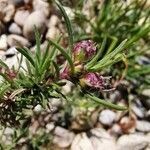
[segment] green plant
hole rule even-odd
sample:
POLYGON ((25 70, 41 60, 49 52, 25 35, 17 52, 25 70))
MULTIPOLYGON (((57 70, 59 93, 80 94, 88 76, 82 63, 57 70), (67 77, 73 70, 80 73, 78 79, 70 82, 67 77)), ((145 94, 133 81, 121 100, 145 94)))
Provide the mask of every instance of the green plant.
MULTIPOLYGON (((105 1, 101 2, 95 0, 92 4, 90 11, 91 16, 87 16, 82 13, 81 12, 84 6, 84 2, 80 1, 79 5, 75 9, 75 17, 74 21, 78 26, 80 32, 75 32, 76 40, 81 39, 91 38, 102 46, 97 59, 101 60, 102 58, 106 56, 113 51, 115 47, 119 45, 124 39, 129 39, 125 44, 124 48, 126 56, 128 59, 128 64, 129 70, 126 69, 123 76, 127 78, 127 79, 131 81, 138 77, 140 77, 142 82, 146 78, 149 80, 146 76, 150 73, 149 70, 145 69, 146 71, 142 71, 144 68, 148 68, 150 66, 140 65, 135 62, 139 55, 148 55, 150 46, 148 42, 150 38, 150 17, 149 19, 150 12, 149 7, 146 7, 147 3, 147 0, 142 1, 138 0, 132 0, 129 5, 126 1, 109 0, 111 1, 104 0, 105 1), (142 75, 141 77, 139 73, 139 69, 133 69, 138 65, 141 69, 142 75), (90 26, 90 32, 85 30, 90 26), (136 76, 132 74, 133 70, 136 76)), ((119 69, 111 65, 110 66, 110 73, 113 69, 113 76, 118 76, 116 75, 120 73, 120 69, 122 73, 122 64, 119 69)), ((124 58, 125 67, 127 67, 127 63, 124 58)), ((93 69, 99 67, 97 64, 93 69)), ((144 84, 148 86, 147 82, 144 84)))
MULTIPOLYGON (((16 48, 22 55, 22 56, 26 58, 26 68, 23 68, 21 64, 23 59, 21 57, 20 64, 18 70, 13 69, 9 69, 7 65, 1 61, 0 63, 2 68, 1 71, 1 75, 4 79, 1 84, 1 94, 0 92, 1 98, 1 120, 3 123, 7 123, 13 119, 13 121, 9 123, 14 125, 14 122, 24 118, 23 109, 33 109, 36 105, 40 104, 44 107, 48 106, 49 98, 56 98, 60 97, 64 99, 68 99, 64 94, 60 92, 62 87, 65 83, 60 79, 60 73, 63 66, 58 66, 56 60, 58 50, 65 58, 67 62, 67 66, 69 69, 70 73, 69 75, 71 79, 69 80, 75 79, 75 84, 81 86, 78 78, 82 78, 83 75, 77 75, 83 72, 79 68, 79 64, 84 68, 83 73, 90 72, 98 72, 104 68, 115 63, 121 59, 123 55, 121 54, 123 50, 126 46, 126 40, 121 43, 120 45, 113 49, 113 50, 100 60, 98 59, 100 52, 101 54, 101 49, 99 49, 93 59, 87 60, 81 63, 79 62, 76 63, 73 57, 73 37, 71 24, 62 6, 57 2, 57 4, 61 11, 64 17, 69 35, 69 46, 67 51, 59 45, 60 38, 55 42, 50 40, 45 51, 41 53, 40 46, 40 37, 37 30, 35 29, 36 46, 36 50, 35 54, 32 54, 29 49, 25 48, 16 48)), ((98 101, 98 98, 93 95, 89 94, 88 91, 83 90, 85 95, 86 96, 98 102, 103 105, 120 110, 125 110, 126 108, 112 104, 103 100, 98 101)), ((81 52, 86 52, 85 50, 81 52)))
MULTIPOLYGON (((19 62, 19 66, 17 69, 13 68, 9 68, 4 62, 0 61, 0 74, 3 78, 0 84, 0 121, 3 125, 10 126, 19 127, 23 128, 27 121, 31 119, 34 114, 33 110, 37 105, 41 105, 45 109, 50 109, 51 98, 59 98, 65 100, 67 108, 69 108, 73 102, 71 101, 69 96, 64 94, 61 90, 65 83, 62 79, 66 79, 71 81, 87 100, 94 100, 91 102, 96 102, 96 106, 101 105, 112 109, 121 110, 127 110, 127 107, 123 106, 119 106, 101 98, 99 93, 104 90, 108 91, 112 89, 110 82, 108 78, 101 75, 101 71, 108 67, 108 68, 122 60, 126 62, 126 56, 124 50, 133 44, 137 40, 146 33, 149 29, 146 27, 142 28, 139 32, 128 39, 122 38, 123 39, 116 44, 114 40, 109 43, 108 40, 113 39, 109 36, 103 35, 101 38, 101 44, 96 46, 96 44, 91 40, 83 40, 76 43, 76 39, 74 38, 71 23, 66 13, 61 5, 57 2, 56 2, 64 18, 66 25, 68 33, 68 48, 64 49, 59 43, 62 37, 60 37, 54 41, 49 40, 45 51, 41 53, 40 44, 40 35, 35 27, 36 50, 34 54, 30 52, 29 48, 23 47, 17 47, 18 52, 22 53, 22 56, 19 62), (62 65, 57 65, 57 56, 59 51, 66 60, 62 65), (25 58, 26 63, 26 67, 21 66, 25 58), (107 53, 103 54, 104 50, 108 51, 107 53)), ((42 144, 39 141, 43 138, 43 135, 39 135, 39 139, 34 139, 30 143, 34 148, 42 144)), ((17 140, 15 141, 13 147, 15 147, 17 142, 21 136, 26 136, 22 132, 16 135, 17 140)), ((97 41, 97 37, 92 38, 97 41)), ((44 142, 48 140, 44 140, 44 142)))

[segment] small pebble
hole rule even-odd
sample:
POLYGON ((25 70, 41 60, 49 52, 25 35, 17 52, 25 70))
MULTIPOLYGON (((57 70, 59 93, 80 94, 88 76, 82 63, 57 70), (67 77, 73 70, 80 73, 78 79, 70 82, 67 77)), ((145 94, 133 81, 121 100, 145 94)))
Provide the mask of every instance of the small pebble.
POLYGON ((35 39, 34 27, 36 26, 37 30, 41 33, 39 34, 43 34, 45 30, 46 26, 46 18, 42 11, 39 10, 39 11, 32 12, 27 18, 25 22, 24 23, 23 30, 23 34, 28 40, 32 41, 36 40, 35 39))
POLYGON ((91 141, 90 140, 87 136, 86 133, 82 132, 84 133, 78 134, 76 135, 71 145, 71 150, 94 150, 94 148, 91 141))
POLYGON ((137 105, 132 105, 131 108, 136 115, 137 116, 140 118, 144 118, 145 114, 144 109, 136 106, 137 105))
POLYGON ((59 19, 56 15, 52 15, 50 18, 49 22, 48 23, 48 28, 54 27, 55 26, 59 23, 59 19))
POLYGON ((146 96, 150 97, 150 89, 144 89, 142 92, 143 95, 146 96))
POLYGON ((3 22, 7 23, 11 21, 13 18, 13 16, 15 12, 15 8, 13 4, 9 3, 9 1, 5 0, 1 0, 0 3, 0 19, 4 20, 3 21, 3 22))
POLYGON ((114 123, 112 122, 115 122, 117 115, 116 117, 116 113, 110 110, 104 110, 100 113, 99 118, 99 120, 103 125, 110 126, 114 123))
POLYGON ((0 50, 6 50, 7 48, 7 36, 4 34, 0 36, 0 50))
POLYGON ((34 112, 38 113, 42 111, 42 106, 38 104, 38 106, 37 104, 34 108, 34 112))
POLYGON ((11 47, 16 46, 26 46, 26 47, 30 46, 30 42, 25 38, 21 36, 15 34, 11 34, 9 35, 8 36, 7 41, 9 46, 11 47))
POLYGON ((142 149, 144 150, 150 143, 149 137, 145 135, 139 134, 131 134, 127 135, 123 135, 118 139, 117 144, 117 150, 142 150, 142 149))
POLYGON ((123 133, 134 133, 135 132, 136 122, 136 117, 134 116, 130 116, 132 117, 124 116, 126 117, 122 117, 119 123, 120 126, 123 133))
POLYGON ((73 132, 69 132, 71 131, 65 129, 61 127, 56 127, 54 131, 54 134, 53 143, 57 145, 61 148, 66 148, 70 146, 74 138, 74 136, 75 136, 73 132))
POLYGON ((21 29, 16 23, 12 23, 9 27, 9 29, 8 29, 10 33, 17 34, 21 34, 22 33, 21 29))
POLYGON ((90 131, 91 133, 90 140, 92 144, 94 150, 116 150, 116 144, 114 138, 111 136, 110 136, 108 132, 101 128, 95 128, 90 131))
POLYGON ((57 27, 53 26, 54 27, 49 28, 46 34, 46 39, 48 39, 55 40, 56 38, 56 36, 57 38, 59 34, 60 36, 60 33, 57 27))
POLYGON ((47 132, 49 132, 53 130, 55 126, 54 123, 50 123, 46 124, 46 126, 47 132))
POLYGON ((136 128, 138 131, 145 132, 150 132, 150 122, 143 120, 141 121, 137 121, 136 124, 136 128))
POLYGON ((50 13, 50 6, 48 2, 43 0, 33 0, 33 4, 32 2, 34 11, 38 11, 39 10, 43 12, 46 17, 48 17, 50 13))
POLYGON ((13 56, 17 53, 17 51, 15 47, 12 47, 8 49, 5 54, 6 57, 13 56))
POLYGON ((15 14, 14 19, 15 23, 22 27, 26 21, 26 20, 30 13, 28 10, 24 10, 20 9, 22 10, 17 10, 15 14))

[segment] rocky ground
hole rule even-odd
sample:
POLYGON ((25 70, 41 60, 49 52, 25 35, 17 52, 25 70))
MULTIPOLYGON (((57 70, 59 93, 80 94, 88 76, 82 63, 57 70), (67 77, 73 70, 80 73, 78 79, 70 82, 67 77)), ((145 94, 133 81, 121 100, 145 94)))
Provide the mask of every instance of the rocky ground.
MULTIPOLYGON (((126 94, 122 88, 118 87, 116 91, 110 94, 110 99, 114 102, 125 104, 128 98, 130 102, 130 112, 120 112, 112 110, 107 109, 91 108, 87 109, 81 108, 74 108, 74 116, 68 128, 63 127, 55 124, 61 117, 61 114, 58 108, 61 103, 59 100, 54 100, 53 106, 55 110, 53 114, 49 112, 44 113, 33 119, 30 131, 35 134, 40 126, 44 127, 46 133, 52 133, 54 136, 52 142, 52 149, 56 149, 87 150, 150 150, 150 98, 150 90, 148 89, 144 91, 140 97, 131 93, 129 95, 127 99, 123 95, 126 94), (88 121, 83 116, 88 116, 88 121)), ((54 5, 49 5, 46 1, 42 0, 0 0, 0 58, 4 61, 11 67, 18 64, 17 59, 18 55, 15 46, 20 45, 28 47, 34 52, 35 46, 33 26, 35 25, 43 36, 42 39, 43 43, 41 44, 41 48, 44 49, 46 45, 45 39, 54 39, 60 34, 64 34, 65 30, 63 22, 60 17, 58 12, 54 5)), ((2 141, 9 143, 10 138, 13 132, 11 128, 7 127, 3 133, 1 133, 2 141)), ((71 86, 72 86, 69 82, 63 90, 67 93, 71 91, 71 86)), ((126 86, 125 91, 128 87, 128 81, 122 81, 126 86)), ((70 7, 65 7, 66 11, 70 14, 70 7)), ((40 106, 37 106, 36 111, 41 110, 40 106)), ((22 143, 25 141, 21 141, 22 143)))

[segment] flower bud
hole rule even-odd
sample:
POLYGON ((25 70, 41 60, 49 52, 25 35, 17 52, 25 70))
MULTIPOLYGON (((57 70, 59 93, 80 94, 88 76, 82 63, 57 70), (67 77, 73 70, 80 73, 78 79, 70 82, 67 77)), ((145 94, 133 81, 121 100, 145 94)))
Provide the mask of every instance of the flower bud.
POLYGON ((5 71, 5 73, 9 79, 13 80, 17 75, 18 74, 14 71, 9 69, 5 71))
POLYGON ((68 79, 66 80, 70 79, 70 71, 68 67, 66 66, 61 70, 60 75, 60 79, 68 79))
POLYGON ((103 76, 101 76, 97 73, 88 73, 86 74, 85 74, 83 78, 80 79, 80 85, 83 87, 90 87, 94 89, 98 89, 103 90, 105 86, 105 80, 103 76))
POLYGON ((96 47, 93 41, 89 40, 84 40, 80 42, 79 42, 74 45, 73 51, 73 55, 74 61, 84 62, 89 60, 95 55, 96 51, 96 47))

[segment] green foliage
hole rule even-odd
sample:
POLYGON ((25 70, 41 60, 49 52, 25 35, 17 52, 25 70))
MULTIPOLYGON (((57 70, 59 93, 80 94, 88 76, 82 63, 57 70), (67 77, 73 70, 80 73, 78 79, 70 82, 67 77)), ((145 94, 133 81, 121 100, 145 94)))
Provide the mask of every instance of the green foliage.
MULTIPOLYGON (((65 106, 63 107, 65 114, 70 114, 73 105, 81 105, 74 100, 81 97, 87 100, 87 103, 81 102, 82 107, 88 107, 92 105, 93 107, 102 106, 112 109, 121 110, 128 110, 128 107, 118 105, 111 103, 107 100, 103 99, 99 96, 101 91, 94 91, 93 93, 89 93, 88 89, 83 89, 79 84, 79 76, 75 76, 75 69, 76 65, 72 57, 72 51, 74 42, 83 39, 92 39, 97 43, 97 53, 92 59, 85 63, 83 68, 85 72, 99 72, 104 71, 107 69, 113 70, 111 75, 115 76, 118 72, 122 73, 120 68, 117 68, 113 65, 119 63, 123 61, 126 66, 127 58, 130 64, 125 77, 130 81, 134 79, 138 80, 140 85, 141 82, 147 85, 150 83, 149 72, 150 74, 150 65, 141 65, 135 62, 136 56, 147 53, 150 45, 148 44, 150 28, 150 21, 149 17, 150 13, 149 9, 145 9, 146 0, 142 1, 142 2, 134 0, 129 6, 122 2, 115 0, 105 1, 98 9, 97 3, 93 3, 94 17, 95 15, 94 21, 90 21, 93 19, 85 16, 81 13, 81 10, 84 5, 82 0, 81 0, 76 8, 76 16, 75 20, 77 24, 80 24, 80 34, 73 31, 72 25, 62 5, 57 0, 56 3, 65 21, 68 34, 68 48, 63 48, 60 43, 63 36, 58 37, 55 41, 49 40, 46 49, 42 52, 40 47, 41 42, 39 33, 35 27, 36 50, 32 53, 27 47, 17 48, 18 51, 22 56, 19 62, 19 66, 17 69, 8 67, 1 59, 0 62, 0 75, 3 79, 0 83, 0 121, 2 125, 20 127, 20 130, 15 131, 13 139, 14 144, 10 146, 10 149, 15 148, 22 137, 28 137, 25 143, 29 145, 28 149, 39 149, 40 146, 47 143, 48 138, 50 141, 48 134, 44 132, 36 134, 32 137, 27 129, 29 127, 24 124, 31 124, 31 118, 34 114, 34 108, 39 104, 46 110, 50 110, 51 98, 60 98, 61 100, 65 100, 65 106), (64 66, 57 64, 57 57, 60 53, 65 59, 68 66, 71 71, 71 76, 74 78, 70 80, 75 84, 75 93, 71 93, 66 95, 62 92, 62 88, 66 83, 60 79, 60 74, 61 70, 64 66), (89 26, 91 27, 91 34, 87 34, 85 29, 89 26), (26 66, 22 66, 24 59, 26 63, 26 66), (138 22, 142 19, 142 23, 138 22)), ((2 144, 0 147, 2 150, 2 144)))
MULTIPOLYGON (((149 43, 150 37, 150 11, 148 6, 146 6, 149 0, 133 0, 129 3, 124 1, 112 0, 101 2, 95 0, 92 5, 90 9, 91 14, 88 16, 82 13, 80 13, 84 5, 83 3, 76 7, 75 12, 76 15, 74 20, 78 26, 79 30, 76 34, 75 40, 80 40, 77 38, 83 39, 92 38, 100 45, 100 49, 95 57, 86 67, 92 70, 97 70, 97 69, 101 70, 110 67, 110 73, 112 69, 113 71, 113 76, 117 76, 117 75, 122 73, 122 69, 114 66, 112 60, 108 58, 111 56, 116 56, 112 59, 116 60, 115 63, 125 59, 125 54, 128 59, 128 68, 127 73, 125 76, 126 79, 130 79, 130 81, 137 79, 138 81, 141 80, 141 85, 147 77, 149 73, 148 71, 142 71, 144 68, 148 68, 144 64, 140 66, 135 60, 137 59, 139 55, 149 56, 150 46, 150 41, 149 43), (128 39, 122 48, 124 54, 119 54, 115 55, 115 48, 119 46, 121 42, 126 39, 128 39), (90 31, 87 33, 86 29, 90 26, 90 31), (133 69, 138 65, 140 69, 133 69), (141 69, 142 72, 142 77, 140 74, 141 69), (103 64, 103 60, 108 60, 106 61, 103 64), (95 62, 97 64, 94 66, 95 62), (136 74, 136 77, 133 75, 136 74), (114 74, 116 72, 118 74, 114 74)), ((144 84, 148 86, 148 82, 144 82, 144 84)), ((139 86, 140 88, 140 83, 139 86)))
MULTIPOLYGON (((71 59, 72 54, 68 54, 64 48, 60 46, 59 42, 61 38, 59 38, 55 41, 49 40, 47 46, 46 50, 42 52, 40 48, 41 43, 40 42, 40 36, 35 26, 36 51, 33 55, 30 50, 26 47, 18 48, 17 49, 23 56, 20 61, 19 70, 9 69, 5 63, 1 61, 0 64, 3 69, 5 69, 5 72, 1 72, 1 75, 4 79, 1 84, 1 90, 0 94, 1 98, 1 106, 0 119, 2 123, 10 123, 10 125, 14 125, 20 122, 26 115, 24 113, 24 109, 34 109, 35 106, 39 104, 44 107, 48 108, 49 98, 61 98, 66 99, 66 96, 61 93, 61 89, 64 84, 61 84, 62 81, 59 77, 62 66, 58 66, 56 57, 58 51, 63 55, 67 62, 70 66, 72 76, 74 73, 74 65, 72 58, 71 59), (26 63, 26 67, 22 67, 22 62, 25 58, 26 63), (8 72, 6 75, 6 71, 8 72), (5 122, 4 120, 5 117, 5 122)), ((100 61, 99 56, 103 50, 106 44, 106 38, 103 42, 102 48, 100 48, 93 60, 87 63, 85 69, 88 71, 92 71, 96 72, 104 68, 113 64, 122 59, 122 52, 128 42, 124 41, 117 47, 110 45, 110 52, 104 56, 100 61)), ((72 29, 71 24, 68 17, 65 12, 62 6, 57 1, 57 5, 62 13, 65 19, 66 24, 69 35, 68 37, 70 46, 69 45, 70 52, 72 51, 73 43, 72 29)), ((118 108, 111 104, 111 108, 118 108)), ((106 106, 104 99, 104 103, 99 103, 106 106)), ((101 99, 98 100, 102 101, 101 99)))

